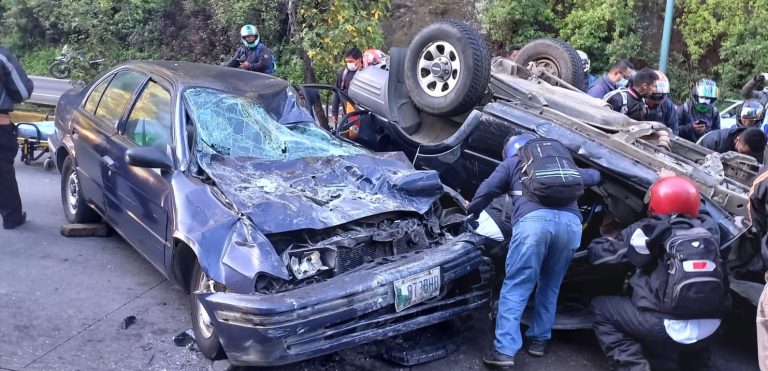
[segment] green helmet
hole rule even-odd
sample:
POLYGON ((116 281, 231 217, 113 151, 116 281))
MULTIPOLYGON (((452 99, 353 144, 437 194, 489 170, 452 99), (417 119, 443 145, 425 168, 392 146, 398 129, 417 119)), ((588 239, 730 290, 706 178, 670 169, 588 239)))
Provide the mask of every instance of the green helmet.
POLYGON ((260 40, 257 28, 254 25, 248 24, 242 27, 240 31, 241 41, 249 48, 255 48, 258 44, 260 40), (247 42, 245 38, 247 36, 256 36, 255 40, 251 43, 247 42))
POLYGON ((709 79, 702 79, 692 86, 691 93, 691 100, 696 110, 700 112, 707 112, 714 103, 719 98, 719 89, 714 81, 709 79))

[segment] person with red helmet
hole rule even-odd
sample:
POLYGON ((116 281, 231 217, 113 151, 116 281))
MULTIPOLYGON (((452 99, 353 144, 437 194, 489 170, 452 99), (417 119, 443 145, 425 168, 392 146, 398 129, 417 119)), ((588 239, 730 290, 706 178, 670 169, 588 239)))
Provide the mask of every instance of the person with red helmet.
POLYGON ((591 307, 594 314, 593 327, 601 348, 619 370, 684 369, 705 369, 709 362, 708 345, 712 334, 718 329, 723 315, 729 304, 727 272, 720 254, 720 234, 718 224, 702 206, 700 192, 691 180, 664 170, 658 179, 650 188, 647 195, 648 216, 621 231, 617 238, 602 237, 592 241, 588 248, 590 260, 596 265, 610 261, 636 270, 628 282, 632 290, 631 296, 601 296, 592 300, 591 307))

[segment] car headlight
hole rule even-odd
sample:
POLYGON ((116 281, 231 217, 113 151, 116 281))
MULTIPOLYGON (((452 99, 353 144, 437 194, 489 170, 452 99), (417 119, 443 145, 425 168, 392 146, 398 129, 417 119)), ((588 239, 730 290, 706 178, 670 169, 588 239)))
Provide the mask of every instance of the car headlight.
POLYGON ((295 277, 300 280, 314 275, 321 271, 329 269, 329 267, 323 265, 320 252, 316 251, 304 251, 297 254, 291 254, 290 259, 290 263, 289 265, 292 272, 295 277))

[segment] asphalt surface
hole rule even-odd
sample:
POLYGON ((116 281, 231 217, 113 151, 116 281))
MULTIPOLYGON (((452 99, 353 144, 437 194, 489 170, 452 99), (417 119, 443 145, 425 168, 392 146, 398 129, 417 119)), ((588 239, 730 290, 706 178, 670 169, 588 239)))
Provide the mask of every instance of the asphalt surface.
POLYGON ((48 77, 34 76, 30 76, 34 84, 34 88, 32 96, 28 101, 30 103, 41 104, 55 106, 57 103, 60 96, 65 92, 73 87, 71 84, 70 80, 59 79, 48 77))
MULTIPOLYGON (((65 220, 61 209, 58 172, 44 170, 39 162, 27 166, 16 162, 16 169, 28 222, 17 230, 0 232, 0 370, 227 370, 243 370, 247 368, 230 367, 227 361, 209 362, 193 349, 175 346, 172 338, 190 327, 188 298, 180 289, 173 286, 132 248, 118 237, 98 238, 65 238, 58 233, 65 220), (130 315, 136 320, 126 330, 120 327, 130 315)), ((413 368, 422 371, 465 370, 483 370, 482 357, 492 339, 492 325, 486 310, 479 310, 463 327, 453 322, 433 331, 419 331, 420 341, 437 341, 437 345, 450 346, 448 357, 413 368)), ((518 355, 516 370, 609 370, 591 331, 556 331, 547 358, 536 359, 524 354, 518 355)), ((286 367, 274 367, 266 370, 371 370, 408 369, 382 359, 382 355, 390 345, 413 346, 414 339, 410 337, 366 345, 286 367)), ((747 312, 729 319, 725 331, 713 352, 715 370, 756 370, 754 326, 754 315, 747 312)))

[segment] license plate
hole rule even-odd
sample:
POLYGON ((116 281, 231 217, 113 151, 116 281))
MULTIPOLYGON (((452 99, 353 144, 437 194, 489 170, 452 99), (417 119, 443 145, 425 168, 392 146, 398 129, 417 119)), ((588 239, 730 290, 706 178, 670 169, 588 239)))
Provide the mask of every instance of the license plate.
POLYGON ((439 295, 441 282, 440 271, 440 267, 438 266, 427 271, 416 274, 394 282, 395 302, 395 306, 397 312, 439 295))

